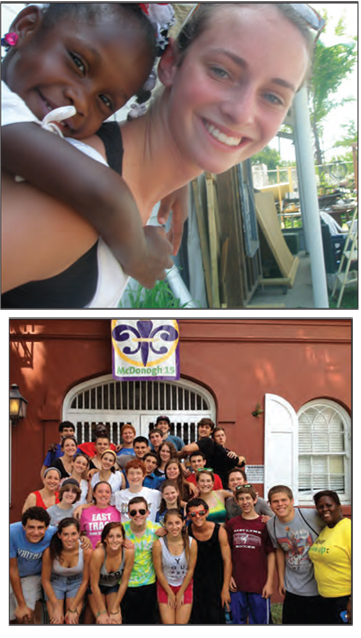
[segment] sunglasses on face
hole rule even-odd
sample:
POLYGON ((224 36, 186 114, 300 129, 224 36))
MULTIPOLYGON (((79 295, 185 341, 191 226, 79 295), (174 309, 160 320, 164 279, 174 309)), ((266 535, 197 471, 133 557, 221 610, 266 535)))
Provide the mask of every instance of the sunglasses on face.
POLYGON ((192 518, 194 518, 198 516, 202 516, 206 515, 207 512, 205 510, 201 510, 197 512, 189 512, 189 516, 192 518))
POLYGON ((144 516, 146 513, 146 509, 140 509, 138 510, 130 510, 129 512, 129 516, 134 517, 138 514, 141 514, 139 515, 144 516))

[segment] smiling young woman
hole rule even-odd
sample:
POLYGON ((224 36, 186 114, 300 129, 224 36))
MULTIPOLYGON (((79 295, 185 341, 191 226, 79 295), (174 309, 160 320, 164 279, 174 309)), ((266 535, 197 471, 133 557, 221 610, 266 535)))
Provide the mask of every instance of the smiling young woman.
POLYGON ((79 617, 82 609, 82 605, 89 579, 89 563, 92 551, 91 549, 85 550, 81 547, 79 539, 79 522, 72 517, 63 519, 59 524, 58 531, 52 538, 49 548, 44 551, 42 565, 42 583, 44 590, 51 624, 79 624, 79 617))
POLYGON ((102 532, 100 546, 95 549, 92 555, 90 565, 90 576, 91 594, 89 594, 89 602, 96 620, 96 624, 122 624, 122 618, 120 605, 127 587, 134 562, 134 551, 123 547, 125 536, 124 529, 121 523, 114 522, 106 524, 102 532))
POLYGON ((154 565, 157 576, 157 592, 158 602, 162 623, 171 625, 188 624, 191 612, 193 600, 193 584, 192 580, 197 558, 197 542, 188 536, 182 514, 178 509, 169 509, 164 516, 163 525, 166 531, 166 536, 155 541, 152 552, 154 565))
POLYGON ((315 571, 315 576, 321 598, 321 612, 323 624, 342 624, 346 622, 351 623, 352 619, 351 598, 351 520, 343 517, 341 503, 337 493, 330 490, 324 490, 314 495, 314 500, 318 514, 326 525, 308 552, 313 563, 315 571))

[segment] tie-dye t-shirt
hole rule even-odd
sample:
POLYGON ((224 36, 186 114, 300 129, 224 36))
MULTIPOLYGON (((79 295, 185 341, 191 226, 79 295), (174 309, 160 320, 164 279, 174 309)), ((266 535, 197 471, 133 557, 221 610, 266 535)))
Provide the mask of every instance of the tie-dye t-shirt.
POLYGON ((155 583, 156 579, 156 575, 152 558, 152 548, 154 543, 157 539, 156 530, 162 527, 160 524, 152 522, 148 520, 144 534, 138 537, 131 529, 131 521, 126 521, 123 525, 127 539, 133 542, 135 547, 135 553, 134 564, 129 581, 128 587, 138 587, 155 583))

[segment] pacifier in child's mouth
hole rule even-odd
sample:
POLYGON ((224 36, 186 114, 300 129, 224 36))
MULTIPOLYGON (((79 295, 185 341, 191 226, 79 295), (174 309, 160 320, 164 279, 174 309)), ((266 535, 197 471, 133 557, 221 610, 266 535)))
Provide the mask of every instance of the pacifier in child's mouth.
POLYGON ((62 132, 59 127, 59 124, 66 124, 65 120, 66 120, 74 116, 77 112, 75 106, 65 106, 54 109, 47 114, 43 119, 41 123, 42 128, 58 134, 61 136, 63 136, 62 132))

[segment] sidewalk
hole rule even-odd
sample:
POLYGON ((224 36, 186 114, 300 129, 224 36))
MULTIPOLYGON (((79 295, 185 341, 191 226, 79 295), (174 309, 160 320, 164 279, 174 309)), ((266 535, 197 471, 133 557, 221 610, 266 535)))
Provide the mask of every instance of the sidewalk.
POLYGON ((259 307, 266 306, 272 310, 272 306, 276 308, 283 307, 286 309, 310 309, 314 308, 314 304, 311 273, 310 256, 303 251, 298 254, 299 260, 299 265, 293 288, 286 288, 280 285, 274 286, 269 285, 261 287, 256 291, 251 300, 249 305, 255 308, 259 305, 259 307))

